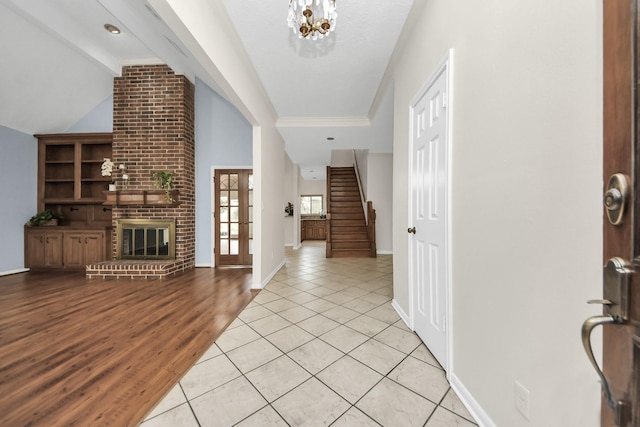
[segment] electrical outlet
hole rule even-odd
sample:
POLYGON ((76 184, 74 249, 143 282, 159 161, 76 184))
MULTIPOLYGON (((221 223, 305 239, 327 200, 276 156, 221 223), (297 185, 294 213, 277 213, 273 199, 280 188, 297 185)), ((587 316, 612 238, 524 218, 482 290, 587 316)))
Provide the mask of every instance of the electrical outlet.
POLYGON ((514 404, 516 409, 522 414, 525 419, 529 420, 530 400, 530 391, 517 381, 514 381, 514 404))

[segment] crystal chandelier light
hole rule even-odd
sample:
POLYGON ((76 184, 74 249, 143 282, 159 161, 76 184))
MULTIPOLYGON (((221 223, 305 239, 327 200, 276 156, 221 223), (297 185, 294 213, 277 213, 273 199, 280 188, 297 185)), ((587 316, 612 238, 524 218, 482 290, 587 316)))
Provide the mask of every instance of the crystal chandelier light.
POLYGON ((288 25, 299 38, 310 38, 314 40, 328 36, 335 28, 337 16, 336 9, 335 0, 290 0, 288 16, 287 19, 288 25))

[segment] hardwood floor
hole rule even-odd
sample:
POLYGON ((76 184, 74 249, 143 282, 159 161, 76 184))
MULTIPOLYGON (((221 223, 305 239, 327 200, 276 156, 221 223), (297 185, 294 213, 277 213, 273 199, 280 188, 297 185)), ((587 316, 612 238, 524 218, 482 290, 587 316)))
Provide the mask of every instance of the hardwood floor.
POLYGON ((198 268, 175 277, 159 280, 116 280, 86 279, 83 272, 33 272, 0 277, 0 426, 39 426, 100 425, 127 426, 139 424, 154 406, 214 342, 224 329, 251 300, 257 291, 250 291, 251 270, 198 268))

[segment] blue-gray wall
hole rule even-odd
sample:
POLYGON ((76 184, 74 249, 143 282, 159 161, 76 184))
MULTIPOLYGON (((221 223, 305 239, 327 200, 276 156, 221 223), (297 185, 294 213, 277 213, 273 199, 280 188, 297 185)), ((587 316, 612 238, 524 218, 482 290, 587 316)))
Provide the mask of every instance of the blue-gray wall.
POLYGON ((113 96, 111 95, 102 102, 65 132, 68 133, 97 132, 112 132, 113 126, 113 96))
POLYGON ((212 240, 212 188, 211 171, 212 167, 226 166, 231 167, 252 167, 252 127, 240 113, 237 109, 225 100, 204 83, 196 79, 195 104, 195 146, 196 160, 195 164, 196 180, 196 191, 195 195, 196 207, 196 257, 195 262, 197 266, 211 266, 213 245, 212 240))
POLYGON ((0 274, 18 271, 24 268, 24 225, 29 218, 36 214, 37 204, 37 139, 30 135, 0 126, 0 148, 2 152, 0 159, 0 219, 0 231, 4 244, 0 245, 0 274))

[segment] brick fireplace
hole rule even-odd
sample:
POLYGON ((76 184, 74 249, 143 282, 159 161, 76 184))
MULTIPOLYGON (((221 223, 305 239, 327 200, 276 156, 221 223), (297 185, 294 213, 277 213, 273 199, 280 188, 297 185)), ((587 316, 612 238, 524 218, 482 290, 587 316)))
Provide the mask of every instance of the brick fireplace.
POLYGON ((112 209, 113 235, 112 260, 87 266, 87 277, 117 278, 122 277, 139 277, 156 278, 193 268, 195 261, 195 153, 194 122, 194 86, 186 77, 176 74, 166 65, 123 67, 122 76, 114 79, 112 159, 116 165, 116 177, 117 193, 108 195, 112 209), (120 219, 130 219, 175 220, 175 259, 163 260, 129 260, 117 259, 116 223, 120 219), (146 194, 154 189, 151 173, 160 170, 173 171, 174 189, 178 191, 173 203, 147 202, 146 194), (121 171, 117 169, 119 164, 125 164, 128 178, 125 190, 121 171))

